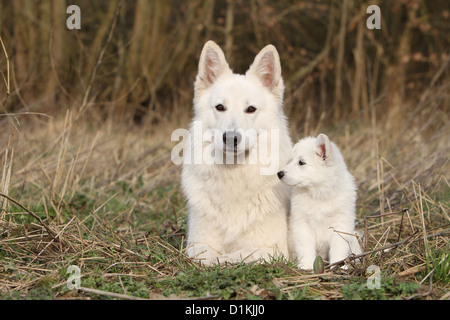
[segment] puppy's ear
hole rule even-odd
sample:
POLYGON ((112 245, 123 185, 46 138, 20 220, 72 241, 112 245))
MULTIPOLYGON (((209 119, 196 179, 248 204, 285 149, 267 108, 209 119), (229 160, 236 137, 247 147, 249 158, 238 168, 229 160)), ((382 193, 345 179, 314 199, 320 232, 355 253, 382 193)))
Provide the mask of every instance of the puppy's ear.
POLYGON ((322 161, 326 161, 330 156, 331 152, 330 140, 329 139, 325 134, 322 133, 317 136, 315 144, 315 151, 316 155, 320 157, 322 161))
POLYGON ((280 59, 278 53, 276 49, 273 45, 266 45, 258 54, 246 74, 248 76, 254 76, 258 78, 264 87, 268 89, 274 94, 282 98, 284 87, 283 80, 281 74, 281 68, 280 59))
POLYGON ((226 72, 231 72, 228 64, 226 60, 223 52, 219 46, 214 42, 210 40, 204 46, 202 50, 199 62, 199 71, 196 79, 195 86, 195 91, 201 91, 208 88, 216 81, 218 77, 226 72))

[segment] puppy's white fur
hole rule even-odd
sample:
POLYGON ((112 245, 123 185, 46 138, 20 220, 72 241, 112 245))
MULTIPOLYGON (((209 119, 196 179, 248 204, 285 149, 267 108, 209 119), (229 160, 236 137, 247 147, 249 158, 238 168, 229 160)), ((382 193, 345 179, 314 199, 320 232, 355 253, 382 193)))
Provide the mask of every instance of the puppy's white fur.
POLYGON ((359 254, 361 250, 355 234, 355 217, 356 187, 354 178, 348 171, 341 153, 336 145, 323 133, 317 137, 309 137, 301 140, 294 146, 289 164, 279 173, 280 179, 288 185, 293 186, 291 201, 291 212, 289 225, 290 231, 290 243, 293 253, 297 258, 301 269, 312 269, 317 254, 333 263, 346 258, 352 253, 359 254))

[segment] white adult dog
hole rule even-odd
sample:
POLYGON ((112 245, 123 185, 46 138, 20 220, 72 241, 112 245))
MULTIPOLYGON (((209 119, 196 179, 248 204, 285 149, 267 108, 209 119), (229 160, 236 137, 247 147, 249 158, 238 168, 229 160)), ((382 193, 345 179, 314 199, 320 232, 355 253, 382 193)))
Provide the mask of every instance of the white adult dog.
POLYGON ((187 255, 207 265, 216 263, 245 261, 266 260, 276 256, 288 256, 287 239, 287 219, 289 204, 289 188, 279 181, 276 174, 288 161, 292 146, 287 124, 282 107, 284 88, 278 52, 271 44, 261 50, 245 75, 234 74, 230 69, 223 52, 217 44, 209 40, 204 46, 200 57, 198 74, 195 83, 194 106, 194 118, 185 150, 182 174, 182 187, 188 202, 188 222, 187 255))
POLYGON ((361 250, 355 234, 355 216, 356 186, 353 177, 348 171, 341 153, 336 145, 324 134, 319 134, 318 137, 310 137, 300 140, 293 148, 291 159, 286 167, 278 173, 279 179, 288 185, 293 186, 291 202, 290 225, 290 246, 298 260, 300 269, 313 269, 314 261, 318 255, 327 260, 332 264, 348 257, 351 253, 360 254, 361 250))

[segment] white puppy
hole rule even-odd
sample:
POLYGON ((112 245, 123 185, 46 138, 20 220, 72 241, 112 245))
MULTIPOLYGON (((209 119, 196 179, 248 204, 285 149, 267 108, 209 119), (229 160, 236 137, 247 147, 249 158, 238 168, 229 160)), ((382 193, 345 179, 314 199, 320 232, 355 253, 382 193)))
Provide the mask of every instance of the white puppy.
POLYGON ((287 166, 278 173, 279 179, 288 185, 293 186, 291 201, 291 213, 289 225, 290 229, 290 249, 297 258, 301 269, 312 269, 316 256, 320 255, 323 259, 328 259, 331 264, 347 257, 352 253, 357 254, 362 253, 355 234, 355 216, 356 186, 353 177, 348 171, 343 158, 337 146, 324 134, 319 134, 317 138, 309 137, 301 140, 294 146, 290 161, 287 166))

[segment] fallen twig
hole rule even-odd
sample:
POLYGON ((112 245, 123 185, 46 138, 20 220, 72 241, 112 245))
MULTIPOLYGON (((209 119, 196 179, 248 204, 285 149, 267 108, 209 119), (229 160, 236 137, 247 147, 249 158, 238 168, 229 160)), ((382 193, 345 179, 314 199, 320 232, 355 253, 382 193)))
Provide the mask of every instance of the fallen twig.
POLYGON ((93 294, 107 296, 120 299, 129 300, 149 300, 147 299, 141 298, 139 297, 122 294, 95 289, 89 288, 81 287, 77 290, 84 292, 93 294))
MULTIPOLYGON (((331 264, 326 267, 330 268, 344 263, 347 261, 353 261, 358 259, 376 252, 383 251, 388 249, 395 248, 403 244, 416 241, 419 240, 424 239, 424 236, 416 237, 418 232, 415 232, 414 234, 404 240, 393 243, 380 248, 371 250, 358 255, 351 255, 348 257, 344 259, 331 264)), ((447 229, 436 233, 427 235, 426 238, 430 238, 443 235, 450 234, 450 229, 447 229)))
POLYGON ((1 196, 7 199, 24 210, 33 217, 38 220, 39 224, 46 229, 46 230, 50 236, 54 239, 58 238, 57 237, 57 233, 54 231, 47 225, 42 221, 42 219, 33 212, 29 210, 14 199, 2 193, 0 193, 0 197, 1 196))

